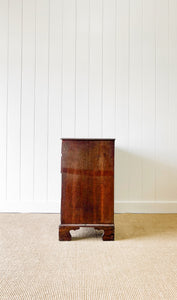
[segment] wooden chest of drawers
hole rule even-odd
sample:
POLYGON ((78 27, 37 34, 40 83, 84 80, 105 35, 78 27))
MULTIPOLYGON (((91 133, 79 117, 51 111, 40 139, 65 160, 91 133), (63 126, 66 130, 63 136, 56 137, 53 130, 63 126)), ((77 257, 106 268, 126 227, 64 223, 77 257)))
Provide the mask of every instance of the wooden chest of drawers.
POLYGON ((81 227, 93 227, 96 229, 104 230, 103 240, 114 240, 114 139, 62 139, 62 153, 61 162, 62 184, 61 211, 61 223, 59 227, 59 239, 62 241, 67 240, 71 240, 70 230, 75 230, 81 227))

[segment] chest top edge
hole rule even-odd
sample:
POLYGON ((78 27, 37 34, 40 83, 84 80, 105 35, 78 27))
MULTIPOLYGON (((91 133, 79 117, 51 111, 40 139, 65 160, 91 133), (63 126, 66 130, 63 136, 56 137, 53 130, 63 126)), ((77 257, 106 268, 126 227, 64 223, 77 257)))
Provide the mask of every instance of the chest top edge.
POLYGON ((76 140, 81 141, 114 141, 117 139, 113 138, 59 138, 62 140, 66 140, 73 141, 71 140, 78 141, 76 140))

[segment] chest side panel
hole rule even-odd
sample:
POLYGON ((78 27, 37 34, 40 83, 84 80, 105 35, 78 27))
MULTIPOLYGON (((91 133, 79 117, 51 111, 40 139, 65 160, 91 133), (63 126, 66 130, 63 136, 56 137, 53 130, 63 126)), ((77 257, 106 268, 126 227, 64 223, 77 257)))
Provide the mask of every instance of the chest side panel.
POLYGON ((63 141, 62 150, 62 162, 61 166, 62 178, 62 190, 61 213, 61 222, 64 224, 96 224, 113 223, 114 203, 114 141, 90 141, 86 140, 82 141, 74 140, 71 141, 67 140, 63 141))

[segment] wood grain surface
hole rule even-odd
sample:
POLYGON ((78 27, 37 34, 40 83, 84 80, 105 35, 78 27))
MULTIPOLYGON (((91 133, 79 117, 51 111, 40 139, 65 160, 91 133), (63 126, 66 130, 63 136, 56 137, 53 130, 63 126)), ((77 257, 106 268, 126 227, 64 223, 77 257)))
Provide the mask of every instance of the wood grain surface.
MULTIPOLYGON (((114 153, 114 140, 112 139, 103 140, 71 139, 62 139, 62 157, 61 162, 62 184, 61 215, 61 224, 71 224, 75 225, 80 224, 111 224, 111 227, 114 222, 114 153)), ((63 232, 63 228, 60 230, 63 232)))

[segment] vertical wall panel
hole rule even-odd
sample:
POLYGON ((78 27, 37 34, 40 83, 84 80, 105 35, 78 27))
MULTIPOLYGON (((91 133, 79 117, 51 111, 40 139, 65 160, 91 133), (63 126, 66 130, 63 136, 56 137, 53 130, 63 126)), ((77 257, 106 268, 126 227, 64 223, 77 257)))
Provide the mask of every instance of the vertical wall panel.
POLYGON ((103 96, 103 135, 105 137, 115 137, 115 0, 103 0, 103 46, 103 58, 102 62, 103 74, 102 90, 103 96))
POLYGON ((169 186, 168 195, 168 199, 171 201, 176 201, 177 197, 176 179, 177 177, 177 138, 176 140, 177 134, 177 113, 176 115, 177 109, 177 71, 176 73, 177 67, 177 31, 176 33, 177 27, 177 1, 173 0, 169 0, 169 23, 168 21, 169 27, 169 149, 170 153, 169 158, 169 176, 170 180, 168 182, 169 186))
POLYGON ((129 160, 129 197, 131 201, 140 201, 142 193, 142 162, 140 154, 141 153, 142 133, 142 74, 142 0, 134 0, 130 2, 130 48, 129 77, 129 140, 129 153, 130 151, 129 160))
POLYGON ((76 72, 75 76, 76 84, 76 108, 75 106, 76 112, 76 135, 77 137, 81 136, 84 137, 88 136, 88 122, 89 102, 88 96, 89 96, 88 92, 89 86, 88 87, 89 81, 89 41, 89 12, 90 14, 89 7, 89 0, 81 1, 83 0, 77 0, 76 3, 77 17, 76 24, 77 22, 76 31, 76 72))
POLYGON ((102 0, 90 0, 90 23, 89 40, 90 44, 89 57, 89 111, 89 136, 94 137, 100 137, 102 129, 102 94, 102 0))
POLYGON ((6 199, 6 138, 7 134, 6 129, 6 121, 7 113, 6 115, 7 101, 7 93, 8 71, 8 67, 7 63, 8 55, 8 1, 4 0, 5 1, 0 1, 0 37, 1 41, 0 54, 0 167, 0 200, 3 204, 4 203, 6 199))
POLYGON ((33 202, 33 165, 34 159, 33 155, 34 143, 34 112, 35 90, 35 24, 35 13, 36 15, 35 6, 35 0, 30 1, 26 0, 23 0, 23 25, 22 32, 23 30, 22 41, 22 96, 21 119, 21 199, 26 202, 33 202))
POLYGON ((169 150, 169 66, 168 62, 169 58, 168 53, 168 38, 169 40, 168 31, 168 0, 163 0, 161 1, 157 0, 156 19, 156 161, 156 200, 166 201, 168 199, 169 189, 169 183, 168 185, 169 177, 169 168, 168 164, 169 150))
POLYGON ((49 32, 49 13, 50 13, 48 0, 37 0, 36 11, 36 68, 35 97, 35 132, 34 141, 35 145, 34 158, 34 201, 39 202, 45 202, 47 199, 47 167, 48 165, 47 158, 48 126, 48 56, 49 46, 48 42, 49 32))
POLYGON ((155 1, 153 0, 148 1, 144 0, 143 3, 143 22, 142 49, 143 53, 142 66, 142 86, 143 90, 142 97, 142 149, 141 153, 142 161, 142 201, 154 201, 155 191, 155 166, 154 162, 155 158, 155 110, 156 109, 155 94, 156 89, 155 86, 156 80, 155 76, 156 74, 155 67, 155 57, 156 53, 155 49, 156 41, 156 34, 155 32, 156 28, 155 1), (148 21, 151 20, 151 22, 148 21))
POLYGON ((76 124, 75 123, 75 94, 76 90, 75 89, 75 59, 76 37, 75 33, 76 29, 76 1, 68 0, 64 0, 63 3, 63 45, 62 49, 63 55, 62 69, 63 67, 62 78, 62 135, 64 137, 74 137, 76 124))
POLYGON ((49 202, 57 202, 59 208, 61 182, 60 181, 60 153, 61 121, 61 100, 62 68, 62 13, 63 15, 62 6, 62 1, 55 0, 50 2, 50 20, 49 59, 49 97, 48 112, 49 116, 48 129, 48 193, 47 197, 49 202))
POLYGON ((116 26, 117 24, 116 54, 117 60, 116 58, 117 65, 116 70, 116 92, 117 90, 116 97, 116 163, 117 167, 115 171, 115 198, 121 201, 129 201, 129 188, 128 184, 129 178, 129 155, 128 151, 129 139, 129 28, 129 0, 118 0, 117 3, 117 19, 116 26))
POLYGON ((20 142, 21 108, 21 34, 22 0, 15 1, 11 0, 9 2, 9 36, 8 71, 8 93, 7 130, 7 201, 10 202, 15 203, 17 207, 19 206, 20 192, 20 142))

